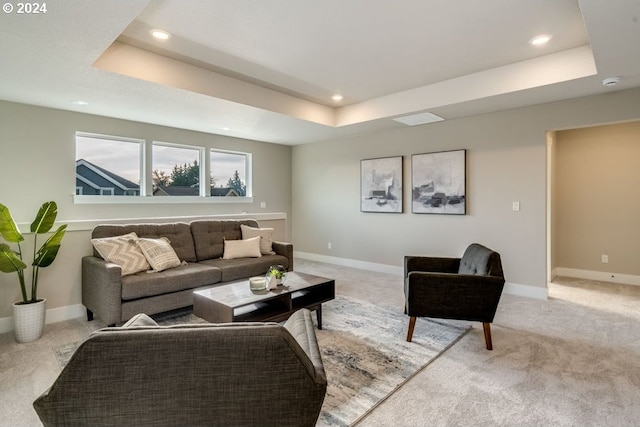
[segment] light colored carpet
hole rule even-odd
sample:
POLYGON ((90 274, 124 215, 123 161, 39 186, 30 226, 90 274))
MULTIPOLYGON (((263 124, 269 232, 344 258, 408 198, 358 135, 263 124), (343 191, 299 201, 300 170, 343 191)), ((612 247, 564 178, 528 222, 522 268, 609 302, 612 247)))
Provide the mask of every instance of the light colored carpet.
MULTIPOLYGON (((423 327, 415 333, 412 344, 405 341, 406 317, 397 307, 374 304, 337 295, 335 300, 325 303, 323 310, 323 329, 316 332, 328 382, 327 392, 318 424, 320 426, 348 426, 367 413, 403 383, 431 362, 469 330, 469 322, 453 321, 425 320, 423 327)), ((167 315, 153 316, 160 325, 169 325, 191 323, 207 323, 189 311, 181 310, 167 315)), ((53 349, 61 368, 65 366, 80 342, 74 342, 53 349)))
MULTIPOLYGON (((640 418, 640 317, 640 287, 560 278, 549 285, 550 299, 542 300, 503 295, 492 329, 494 351, 485 350, 481 324, 473 324, 473 329, 439 357, 413 377, 355 425, 359 427, 391 426, 638 426, 640 418)), ((52 348, 84 339, 90 331, 103 326, 97 321, 77 320, 48 325, 44 336, 34 343, 16 344, 11 333, 0 335, 0 426, 36 426, 40 424, 30 403, 52 383, 60 367, 52 348)), ((301 260, 296 260, 296 270, 336 278, 336 294, 374 303, 402 308, 402 277, 301 260)), ((424 319, 418 319, 416 334, 425 326, 424 319)))

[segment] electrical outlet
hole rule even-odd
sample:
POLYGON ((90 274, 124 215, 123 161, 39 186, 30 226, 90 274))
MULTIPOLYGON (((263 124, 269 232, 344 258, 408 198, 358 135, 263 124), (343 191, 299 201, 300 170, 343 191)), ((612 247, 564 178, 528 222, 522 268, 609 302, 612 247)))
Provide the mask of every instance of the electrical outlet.
POLYGON ((604 263, 608 263, 609 259, 608 261, 608 255, 604 254, 602 254, 601 257, 601 262, 604 263))
POLYGON ((260 208, 264 208, 262 209, 266 208, 266 202, 262 201, 261 203, 260 201, 260 208))
POLYGON ((332 248, 332 243, 330 242, 328 242, 328 249, 331 250, 332 248))
POLYGON ((519 211, 520 209, 520 202, 516 201, 512 202, 512 210, 515 211, 519 211))

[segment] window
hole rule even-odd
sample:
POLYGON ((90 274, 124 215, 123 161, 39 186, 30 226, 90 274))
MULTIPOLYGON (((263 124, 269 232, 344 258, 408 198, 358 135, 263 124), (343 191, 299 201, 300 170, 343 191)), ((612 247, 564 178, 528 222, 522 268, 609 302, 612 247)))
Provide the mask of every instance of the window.
POLYGON ((76 137, 76 195, 128 196, 135 196, 140 195, 141 168, 141 148, 144 141, 127 138, 99 135, 77 132, 76 137))
POLYGON ((203 194, 201 190, 201 167, 204 150, 199 147, 193 147, 164 143, 154 142, 152 153, 152 170, 153 196, 199 196, 203 194))
POLYGON ((210 169, 211 195, 215 197, 246 197, 251 195, 250 177, 248 173, 251 169, 251 155, 247 153, 243 153, 217 150, 210 150, 210 169))
POLYGON ((95 134, 77 131, 76 136, 76 162, 75 203, 193 203, 253 203, 251 185, 251 154, 157 141, 152 142, 133 138, 95 134))

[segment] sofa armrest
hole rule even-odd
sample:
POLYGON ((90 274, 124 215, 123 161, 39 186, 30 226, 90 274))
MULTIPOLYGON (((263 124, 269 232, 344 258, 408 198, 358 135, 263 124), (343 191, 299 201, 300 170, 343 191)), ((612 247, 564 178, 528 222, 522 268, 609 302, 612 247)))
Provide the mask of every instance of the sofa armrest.
POLYGON ((289 261, 289 264, 287 270, 292 272, 294 269, 293 245, 292 243, 274 241, 272 244, 273 251, 277 254, 287 257, 289 261))
POLYGON ((122 269, 119 266, 94 256, 85 256, 82 260, 82 303, 89 310, 96 314, 99 319, 107 324, 115 324, 121 322, 122 269))

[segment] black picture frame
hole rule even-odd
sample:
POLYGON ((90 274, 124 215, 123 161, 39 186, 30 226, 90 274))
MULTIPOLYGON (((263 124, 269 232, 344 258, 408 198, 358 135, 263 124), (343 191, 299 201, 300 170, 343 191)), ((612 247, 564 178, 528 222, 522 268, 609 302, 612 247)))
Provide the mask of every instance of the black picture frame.
POLYGON ((412 189, 411 198, 412 213, 423 214, 465 215, 467 210, 466 177, 466 149, 418 154, 412 155, 411 164, 412 189))

